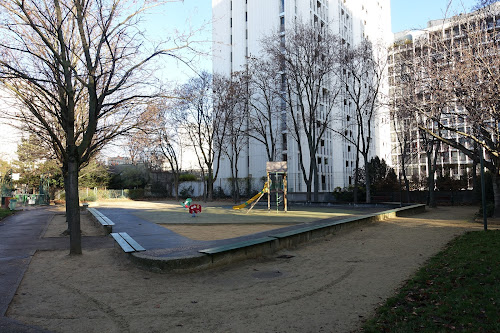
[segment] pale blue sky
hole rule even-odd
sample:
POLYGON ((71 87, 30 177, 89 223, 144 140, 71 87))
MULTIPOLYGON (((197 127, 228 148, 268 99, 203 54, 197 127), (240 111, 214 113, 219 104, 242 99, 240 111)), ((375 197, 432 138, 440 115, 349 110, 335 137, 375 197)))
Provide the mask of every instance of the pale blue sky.
POLYGON ((470 11, 473 6, 477 3, 477 0, 453 0, 448 12, 447 11, 449 0, 391 0, 391 10, 392 32, 398 32, 404 30, 425 28, 428 21, 452 16, 456 14, 470 11))
MULTIPOLYGON (((415 27, 422 28, 426 26, 427 21, 444 17, 449 1, 450 0, 391 0, 391 9, 393 32, 396 32, 415 27)), ((170 3, 166 4, 164 8, 163 13, 167 15, 168 20, 165 20, 169 25, 182 26, 188 21, 195 22, 211 20, 211 0, 185 0, 184 2, 170 3)), ((452 5, 447 15, 448 16, 461 12, 470 10, 477 2, 477 0, 453 0, 452 5)))
MULTIPOLYGON (((153 29, 153 34, 159 38, 175 34, 175 29, 186 33, 190 30, 194 30, 204 27, 203 31, 197 35, 196 40, 203 42, 197 44, 204 52, 209 53, 211 45, 209 41, 211 37, 210 25, 211 15, 211 0, 186 0, 168 3, 147 17, 147 30, 153 29)), ((429 20, 452 16, 460 12, 469 11, 476 4, 477 0, 452 0, 450 8, 446 11, 450 0, 391 0, 392 31, 397 32, 408 29, 418 29, 425 28, 429 20)), ((170 77, 176 72, 174 82, 182 82, 184 77, 188 77, 195 74, 192 70, 181 64, 168 60, 165 64, 164 68, 171 68, 170 77)), ((210 58, 208 55, 199 57, 193 60, 196 70, 204 69, 211 70, 210 58)))

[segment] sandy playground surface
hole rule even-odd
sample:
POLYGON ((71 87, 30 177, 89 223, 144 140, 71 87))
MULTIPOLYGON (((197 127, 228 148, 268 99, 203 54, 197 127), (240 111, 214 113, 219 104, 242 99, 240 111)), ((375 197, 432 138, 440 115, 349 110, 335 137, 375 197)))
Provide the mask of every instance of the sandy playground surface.
MULTIPOLYGON (((412 273, 454 237, 468 230, 481 230, 482 225, 472 222, 475 207, 442 207, 408 218, 397 218, 352 229, 312 243, 256 260, 249 260, 230 266, 188 274, 159 274, 138 269, 119 249, 104 249, 88 251, 81 256, 67 256, 68 251, 54 251, 38 252, 34 257, 7 313, 9 317, 56 332, 327 332, 351 332, 357 330, 362 322, 371 315, 377 306, 393 294, 412 273)), ((209 239, 210 226, 184 226, 186 235, 196 234, 199 239, 209 239)), ((94 228, 89 222, 82 223, 83 231, 94 228)), ((182 226, 176 226, 176 232, 183 232, 182 226)))

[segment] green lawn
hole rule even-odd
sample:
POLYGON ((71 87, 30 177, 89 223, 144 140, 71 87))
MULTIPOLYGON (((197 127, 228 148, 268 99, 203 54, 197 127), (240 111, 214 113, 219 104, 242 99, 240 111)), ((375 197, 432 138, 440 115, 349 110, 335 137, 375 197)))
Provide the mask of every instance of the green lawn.
POLYGON ((12 212, 14 211, 11 211, 7 209, 0 208, 0 220, 14 213, 12 212))
POLYGON ((500 332, 500 230, 483 232, 469 232, 451 242, 446 249, 430 260, 425 267, 421 268, 411 280, 406 283, 397 296, 389 299, 363 327, 364 332, 500 332))

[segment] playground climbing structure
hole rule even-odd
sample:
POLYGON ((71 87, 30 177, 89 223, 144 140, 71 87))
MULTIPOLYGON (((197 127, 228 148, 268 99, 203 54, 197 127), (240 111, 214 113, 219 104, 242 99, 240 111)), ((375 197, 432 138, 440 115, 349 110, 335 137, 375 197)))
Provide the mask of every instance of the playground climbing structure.
POLYGON ((245 208, 250 205, 249 209, 247 215, 264 195, 268 193, 268 211, 271 211, 271 196, 275 195, 276 209, 278 213, 280 205, 283 202, 284 212, 287 212, 287 161, 281 161, 279 162, 267 162, 266 167, 267 179, 262 190, 254 196, 245 202, 239 205, 233 206, 234 210, 245 208))

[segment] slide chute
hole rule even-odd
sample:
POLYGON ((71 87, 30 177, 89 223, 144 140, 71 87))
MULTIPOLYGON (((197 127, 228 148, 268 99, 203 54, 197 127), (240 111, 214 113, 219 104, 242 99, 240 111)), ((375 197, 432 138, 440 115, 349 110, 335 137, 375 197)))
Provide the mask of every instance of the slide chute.
POLYGON ((267 181, 264 185, 264 187, 261 191, 251 198, 242 204, 234 206, 232 208, 236 210, 241 209, 246 207, 253 202, 256 201, 258 202, 263 195, 268 192, 268 184, 267 181))

